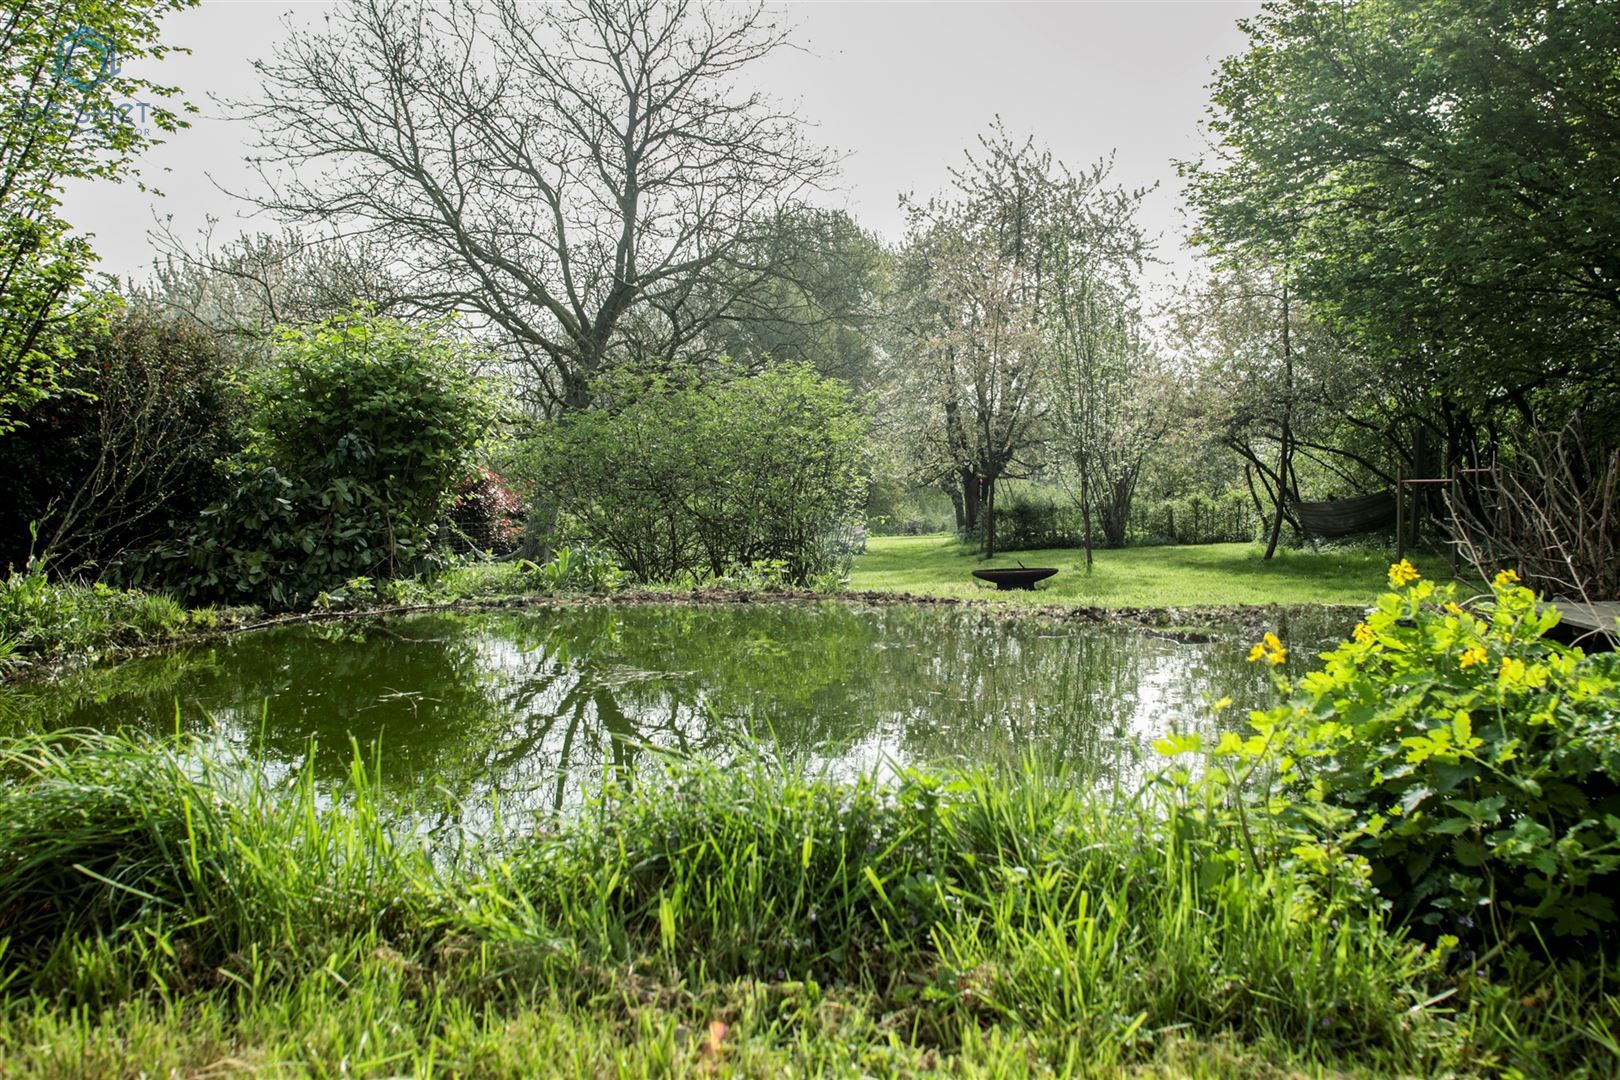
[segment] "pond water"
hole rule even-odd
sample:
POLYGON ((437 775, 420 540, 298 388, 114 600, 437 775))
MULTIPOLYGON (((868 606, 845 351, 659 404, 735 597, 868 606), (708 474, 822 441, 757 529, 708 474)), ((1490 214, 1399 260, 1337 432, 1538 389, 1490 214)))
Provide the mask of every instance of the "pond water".
MULTIPOLYGON (((385 788, 445 824, 471 828, 489 820, 491 795, 498 795, 504 821, 574 805, 609 775, 624 780, 673 752, 726 762, 761 754, 838 776, 910 765, 1016 767, 1030 755, 1100 783, 1132 779, 1150 742, 1170 728, 1210 727, 1210 701, 1230 695, 1238 718, 1272 694, 1267 673, 1245 660, 1252 632, 1189 645, 1144 632, 940 605, 855 606, 832 602, 734 605, 598 605, 287 626, 135 660, 13 694, 7 727, 181 729, 208 733, 261 757, 273 773, 311 766, 322 781, 346 776, 354 743, 378 759, 385 788)), ((1303 659, 1346 630, 1342 611, 1283 614, 1273 626, 1303 659)))

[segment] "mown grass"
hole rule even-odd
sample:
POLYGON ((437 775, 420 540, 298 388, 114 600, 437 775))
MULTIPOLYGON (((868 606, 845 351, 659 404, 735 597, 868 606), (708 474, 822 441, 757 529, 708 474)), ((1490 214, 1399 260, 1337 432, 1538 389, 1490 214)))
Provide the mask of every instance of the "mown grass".
POLYGON ((1263 548, 1252 544, 1147 547, 1096 551, 1093 572, 1086 574, 1083 550, 1065 549, 1009 552, 987 561, 974 549, 945 534, 913 537, 872 537, 866 553, 856 559, 850 581, 851 589, 1040 604, 1056 603, 1120 608, 1212 607, 1275 604, 1290 605, 1323 604, 1363 606, 1384 587, 1390 555, 1375 552, 1282 550, 1269 562, 1261 558, 1263 548), (1060 573, 1031 591, 1001 591, 970 576, 973 569, 1016 565, 1057 567, 1060 573))
POLYGON ((893 783, 834 783, 762 765, 723 772, 688 763, 632 790, 608 790, 585 813, 500 845, 430 849, 358 761, 341 790, 318 792, 306 773, 274 784, 249 763, 203 741, 59 734, 0 743, 0 1056, 6 1076, 222 1075, 749 1075, 1387 1075, 1606 1074, 1620 1062, 1615 985, 1596 968, 1541 969, 1517 954, 1483 975, 1454 971, 1363 908, 1329 899, 1282 856, 1251 867, 1202 813, 1158 788, 1103 798, 1035 769, 1020 777, 908 775, 893 783))

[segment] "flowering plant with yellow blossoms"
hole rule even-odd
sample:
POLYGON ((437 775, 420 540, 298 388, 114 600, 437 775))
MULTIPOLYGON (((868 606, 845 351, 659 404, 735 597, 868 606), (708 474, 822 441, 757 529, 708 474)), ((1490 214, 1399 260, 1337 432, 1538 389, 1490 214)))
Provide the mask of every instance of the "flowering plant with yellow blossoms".
POLYGON ((1209 766, 1204 773, 1238 809, 1252 859, 1264 852, 1342 878, 1360 873, 1396 917, 1446 947, 1468 938, 1496 941, 1586 941, 1615 924, 1620 896, 1620 658, 1610 653, 1589 656, 1546 637, 1560 618, 1508 569, 1497 574, 1488 594, 1464 600, 1456 583, 1436 584, 1405 559, 1390 568, 1389 586, 1341 645, 1322 655, 1319 668, 1292 679, 1279 669, 1288 656, 1282 643, 1269 635, 1251 650, 1250 660, 1271 666, 1284 703, 1249 715, 1249 734, 1228 731, 1212 749, 1175 738, 1160 746, 1165 753, 1202 752, 1209 766))

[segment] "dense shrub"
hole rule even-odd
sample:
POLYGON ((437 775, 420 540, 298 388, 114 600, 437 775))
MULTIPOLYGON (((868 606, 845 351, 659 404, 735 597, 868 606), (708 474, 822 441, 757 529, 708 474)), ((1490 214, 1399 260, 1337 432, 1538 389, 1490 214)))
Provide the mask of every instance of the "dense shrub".
POLYGON ((36 547, 29 526, 38 523, 37 553, 49 556, 53 571, 72 571, 88 563, 104 563, 125 550, 173 535, 222 491, 218 461, 238 448, 241 395, 213 338, 186 323, 137 311, 117 310, 109 319, 81 331, 62 383, 64 393, 47 398, 21 414, 23 426, 0 437, 0 567, 23 565, 36 547))
POLYGON ((832 541, 859 522, 864 501, 863 426, 844 386, 802 365, 776 365, 756 375, 726 373, 703 383, 625 373, 601 383, 596 394, 603 407, 553 424, 541 435, 533 462, 537 482, 558 499, 565 537, 607 549, 627 572, 644 581, 723 576, 735 568, 776 560, 790 582, 803 583, 826 573, 839 563, 832 541))
MULTIPOLYGON (((1292 854, 1326 865, 1346 855, 1363 860, 1371 882, 1400 916, 1423 928, 1431 940, 1580 939, 1613 928, 1620 889, 1620 660, 1614 653, 1587 656, 1543 636, 1559 619, 1507 570, 1496 576, 1491 597, 1463 606, 1454 587, 1424 580, 1404 561, 1391 569, 1392 592, 1382 596, 1350 640, 1324 655, 1322 668, 1283 684, 1287 703, 1250 717, 1256 734, 1247 739, 1228 733, 1214 753, 1218 776, 1266 777, 1294 785, 1295 800, 1260 800, 1255 809, 1314 838, 1292 854)), ((1274 638, 1255 647, 1254 659, 1282 665, 1287 653, 1274 638)))
MULTIPOLYGON (((1084 543, 1084 524, 1081 510, 1070 501, 1039 494, 1014 491, 996 502, 996 531, 997 549, 1007 551, 1076 547, 1084 543)), ((976 542, 982 542, 982 528, 963 537, 976 542)))
POLYGON ((451 338, 444 324, 415 324, 357 313, 308 327, 283 330, 277 342, 273 365, 255 382, 252 428, 254 454, 292 475, 312 479, 342 476, 373 487, 402 518, 429 519, 442 509, 451 491, 468 474, 468 456, 491 422, 488 392, 473 375, 475 356, 467 346, 451 338))
POLYGON ((473 374, 471 353, 436 325, 419 326, 357 313, 310 327, 284 331, 277 343, 274 364, 251 384, 250 445, 230 463, 226 498, 205 510, 195 530, 126 567, 133 582, 155 578, 192 598, 249 601, 276 608, 307 606, 320 592, 357 577, 384 579, 419 573, 437 564, 434 529, 470 467, 471 454, 493 419, 491 395, 473 374))

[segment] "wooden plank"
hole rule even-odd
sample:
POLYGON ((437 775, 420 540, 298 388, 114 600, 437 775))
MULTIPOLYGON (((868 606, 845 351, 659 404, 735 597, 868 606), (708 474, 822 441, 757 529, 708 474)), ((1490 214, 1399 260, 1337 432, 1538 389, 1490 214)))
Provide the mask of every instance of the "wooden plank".
POLYGON ((1615 622, 1620 616, 1620 602, 1611 601, 1592 603, 1554 598, 1550 603, 1560 611, 1561 622, 1548 631, 1548 637, 1555 641, 1579 646, 1589 653, 1612 651, 1620 647, 1620 631, 1615 622))
POLYGON ((1616 621, 1620 619, 1620 601, 1609 601, 1590 603, 1558 599, 1550 602, 1559 609, 1563 621, 1571 626, 1587 631, 1603 630, 1611 634, 1617 633, 1616 621))

